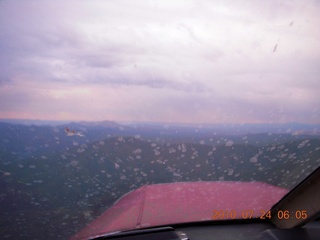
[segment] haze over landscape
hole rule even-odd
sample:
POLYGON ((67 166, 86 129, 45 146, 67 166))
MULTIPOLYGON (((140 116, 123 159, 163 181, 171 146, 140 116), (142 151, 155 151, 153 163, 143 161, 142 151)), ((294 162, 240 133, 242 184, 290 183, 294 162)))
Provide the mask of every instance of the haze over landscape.
MULTIPOLYGON (((3 215, 0 219, 0 235, 7 239, 67 239, 105 211, 118 199, 125 194, 147 184, 182 182, 209 181, 261 182, 280 187, 285 192, 294 187, 320 165, 320 125, 291 124, 271 125, 226 125, 204 126, 149 124, 134 124, 124 125, 113 122, 87 122, 69 123, 66 131, 66 124, 54 126, 6 123, 0 121, 0 131, 1 135, 0 148, 0 211, 3 215)), ((209 191, 207 197, 214 197, 209 191)))
POLYGON ((0 1, 0 118, 55 120, 94 120, 197 123, 282 123, 287 122, 320 123, 319 43, 320 39, 320 1, 192 1, 130 1, 126 0, 112 1, 30 1, 0 1))

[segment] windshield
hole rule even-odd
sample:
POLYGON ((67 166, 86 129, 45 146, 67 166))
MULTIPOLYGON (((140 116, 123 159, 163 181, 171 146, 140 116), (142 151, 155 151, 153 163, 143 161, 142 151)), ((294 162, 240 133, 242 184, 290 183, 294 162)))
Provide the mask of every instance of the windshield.
MULTIPOLYGON (((261 217, 261 210, 266 212, 288 192, 296 186, 320 165, 320 47, 320 6, 318 1, 174 1, 148 0, 80 1, 34 1, 2 0, 0 4, 0 168, 0 235, 5 239, 68 239, 106 211, 124 219, 141 193, 147 192, 144 198, 146 208, 165 204, 172 207, 171 212, 189 210, 190 218, 166 217, 168 213, 148 218, 146 225, 138 224, 131 228, 174 223, 185 221, 222 220, 215 216, 215 211, 228 211, 227 216, 233 219, 245 219, 241 213, 245 210, 257 211, 250 217, 261 217), (168 197, 156 202, 162 196, 168 197), (160 205, 146 205, 153 202, 160 205)), ((131 229, 114 225, 113 230, 131 229)))

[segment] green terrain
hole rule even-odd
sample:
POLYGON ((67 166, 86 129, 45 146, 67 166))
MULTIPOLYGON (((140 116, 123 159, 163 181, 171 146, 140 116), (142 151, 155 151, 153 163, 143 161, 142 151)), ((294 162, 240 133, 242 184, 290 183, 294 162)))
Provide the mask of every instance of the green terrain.
POLYGON ((41 126, 0 123, 1 138, 0 149, 0 210, 2 214, 0 221, 0 235, 5 239, 66 239, 79 230, 109 207, 124 194, 146 184, 164 183, 188 181, 258 181, 289 189, 294 187, 320 165, 320 136, 309 131, 304 133, 268 131, 262 132, 244 133, 243 129, 236 134, 214 127, 172 127, 157 125, 146 125, 126 126, 111 122, 105 122, 100 124, 78 123, 71 123, 68 127, 82 133, 84 136, 68 136, 65 131, 65 126, 41 126))

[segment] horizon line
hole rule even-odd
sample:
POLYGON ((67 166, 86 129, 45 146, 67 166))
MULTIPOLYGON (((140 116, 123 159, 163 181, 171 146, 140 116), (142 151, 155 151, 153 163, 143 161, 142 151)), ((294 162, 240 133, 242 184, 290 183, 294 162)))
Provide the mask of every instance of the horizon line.
POLYGON ((209 123, 210 122, 202 123, 191 123, 173 122, 169 122, 138 120, 127 121, 121 120, 107 120, 109 119, 101 120, 62 120, 40 119, 18 118, 0 118, 0 122, 15 123, 13 122, 24 124, 32 124, 36 125, 40 123, 53 123, 82 123, 80 122, 89 123, 97 123, 110 122, 127 125, 138 124, 154 124, 161 125, 159 124, 166 125, 186 125, 184 126, 191 125, 203 126, 218 125, 246 125, 291 125, 295 124, 304 125, 320 125, 320 123, 311 123, 291 121, 292 122, 249 122, 233 123, 229 122, 209 123))

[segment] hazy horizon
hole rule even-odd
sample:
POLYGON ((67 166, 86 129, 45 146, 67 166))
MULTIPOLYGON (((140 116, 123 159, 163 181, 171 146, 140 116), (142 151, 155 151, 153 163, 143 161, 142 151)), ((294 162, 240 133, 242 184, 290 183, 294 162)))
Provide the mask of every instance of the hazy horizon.
POLYGON ((38 119, 32 119, 4 118, 0 118, 0 122, 18 124, 24 124, 29 125, 27 124, 38 125, 56 125, 56 126, 65 124, 70 123, 105 123, 107 122, 127 125, 140 124, 162 125, 177 126, 224 126, 222 125, 229 126, 243 126, 247 125, 258 126, 266 126, 264 125, 277 126, 297 125, 304 126, 320 126, 320 123, 315 123, 293 122, 266 122, 252 123, 248 122, 242 123, 197 123, 169 122, 149 121, 119 121, 108 119, 101 120, 97 121, 92 120, 68 120, 38 119))

